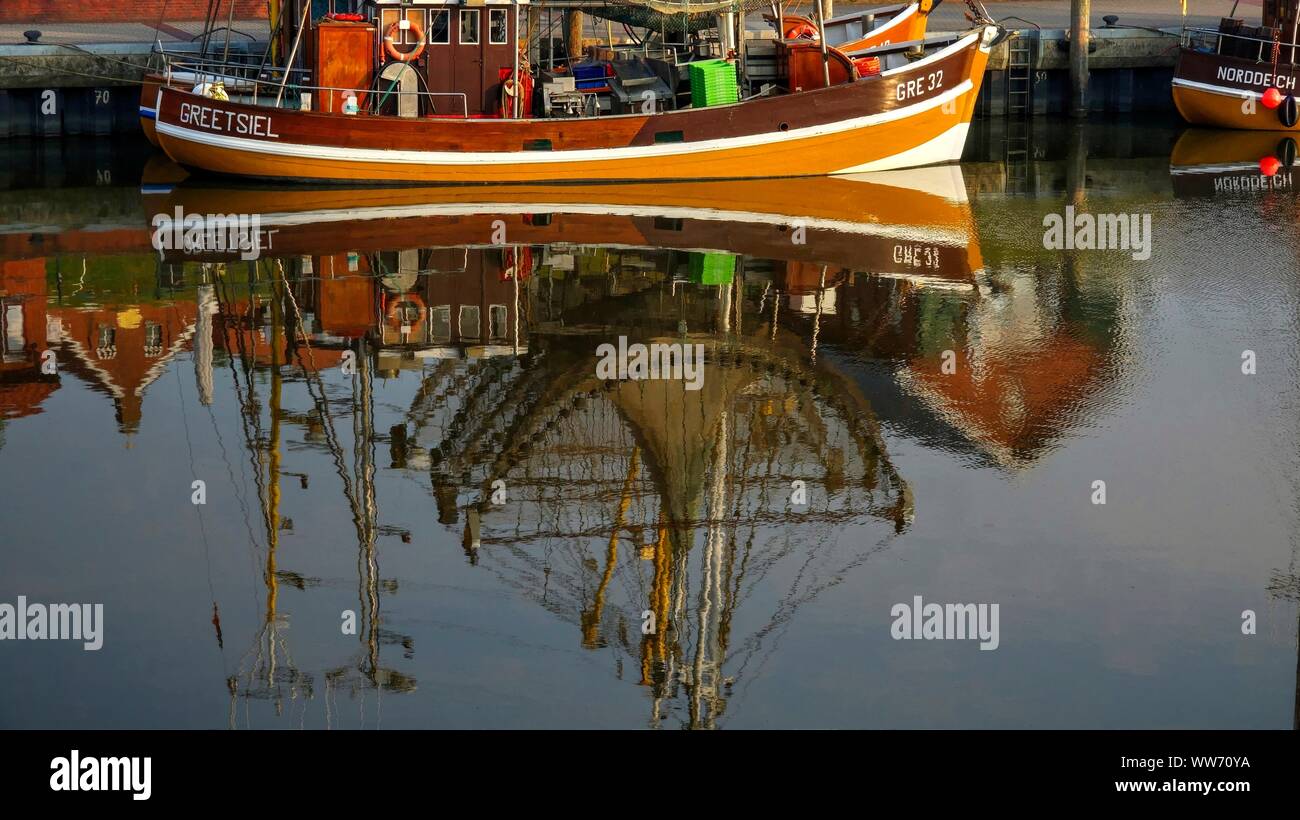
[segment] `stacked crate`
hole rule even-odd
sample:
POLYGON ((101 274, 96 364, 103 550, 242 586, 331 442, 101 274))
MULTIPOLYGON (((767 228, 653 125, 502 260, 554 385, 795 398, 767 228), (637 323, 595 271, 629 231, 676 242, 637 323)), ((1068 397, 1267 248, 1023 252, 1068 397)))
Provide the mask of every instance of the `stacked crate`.
POLYGON ((709 285, 724 285, 731 284, 735 274, 737 257, 732 254, 717 252, 690 252, 690 269, 691 281, 698 284, 709 285))
POLYGON ((692 107, 697 108, 734 103, 739 100, 736 66, 725 60, 717 59, 693 62, 688 64, 692 101, 692 107))

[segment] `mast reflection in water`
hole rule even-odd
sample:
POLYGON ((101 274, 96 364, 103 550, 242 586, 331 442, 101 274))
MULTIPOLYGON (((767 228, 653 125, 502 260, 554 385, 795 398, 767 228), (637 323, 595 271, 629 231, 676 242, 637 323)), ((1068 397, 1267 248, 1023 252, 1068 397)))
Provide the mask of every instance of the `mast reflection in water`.
MULTIPOLYGON (((152 161, 142 192, 54 190, 4 201, 11 226, 1 237, 5 347, 0 393, 7 529, 24 548, 2 558, 6 587, 107 605, 106 664, 52 647, 32 648, 34 667, 51 670, 48 692, 18 680, 1 684, 3 725, 318 727, 631 725, 701 728, 766 725, 1279 725, 1292 715, 1241 701, 1190 718, 1175 704, 1095 702, 1085 690, 1167 685, 1179 672, 1167 649, 1201 641, 1200 675, 1289 693, 1296 654, 1283 630, 1244 649, 1226 639, 1206 647, 1204 614, 1135 634, 1117 629, 1106 614, 1146 611, 1126 580, 1199 608, 1286 588, 1295 525, 1245 482, 1235 499, 1257 515, 1251 552, 1221 555, 1223 523, 1154 492, 1143 502, 1183 516, 1175 538, 1118 500, 1123 525, 1087 518, 1089 481, 1145 476, 1142 451, 1168 446, 1141 411, 1192 390, 1185 378, 1148 393, 1149 355, 1187 333, 1169 314, 1145 320, 1152 287, 1111 257, 1043 252, 1035 227, 1061 200, 989 193, 990 164, 848 178, 643 186, 380 189, 219 188, 189 180, 152 161), (961 643, 893 642, 889 608, 918 594, 929 600, 1001 602, 1004 634, 997 653, 961 643), (706 357, 701 390, 674 379, 604 380, 596 376, 599 345, 627 342, 701 345, 706 357), (152 250, 155 214, 256 215, 265 240, 258 260, 211 246, 152 250), (79 712, 59 707, 70 676, 102 686, 79 712), (1224 563, 1207 576, 1187 569, 1189 559, 1224 563), (1052 677, 1062 663, 1080 670, 1077 684, 1052 677)), ((1071 155, 1047 172, 1102 195, 1111 166, 1071 155)), ((1167 298, 1196 300, 1175 280, 1167 298)))

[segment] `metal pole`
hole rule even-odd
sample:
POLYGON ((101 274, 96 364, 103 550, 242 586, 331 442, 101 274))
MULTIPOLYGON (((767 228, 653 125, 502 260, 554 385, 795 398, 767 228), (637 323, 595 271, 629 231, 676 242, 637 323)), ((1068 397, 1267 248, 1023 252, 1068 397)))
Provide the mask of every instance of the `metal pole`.
POLYGON ((1089 79, 1088 64, 1088 52, 1090 40, 1090 0, 1072 0, 1072 24, 1070 62, 1070 78, 1072 91, 1071 112, 1072 117, 1079 118, 1086 117, 1088 112, 1087 92, 1089 79))
MULTIPOLYGON (((1291 74, 1295 75, 1296 67, 1296 35, 1300 30, 1300 7, 1295 10, 1295 18, 1291 22, 1291 74)), ((1277 83, 1279 78, 1274 77, 1272 82, 1277 83)))
POLYGON ((279 107, 285 88, 291 70, 307 23, 307 19, 311 6, 310 0, 304 0, 303 12, 290 54, 286 63, 284 73, 274 106, 279 107))
POLYGON ((739 67, 740 83, 741 87, 740 96, 745 97, 749 92, 749 79, 747 67, 746 14, 743 8, 736 14, 737 22, 736 28, 737 44, 737 63, 739 67))
POLYGON ((523 86, 519 73, 520 66, 519 51, 519 27, 520 17, 518 0, 511 0, 514 7, 514 62, 512 76, 515 92, 513 96, 512 112, 513 118, 518 118, 520 113, 521 98, 523 86))
POLYGON ((816 11, 816 20, 818 31, 824 78, 824 83, 826 87, 830 87, 829 58, 827 48, 825 30, 824 17, 820 0, 814 0, 813 5, 816 11))
POLYGON ((223 73, 224 71, 224 64, 228 62, 229 58, 230 43, 236 2, 232 0, 229 11, 226 30, 225 44, 223 54, 223 73))

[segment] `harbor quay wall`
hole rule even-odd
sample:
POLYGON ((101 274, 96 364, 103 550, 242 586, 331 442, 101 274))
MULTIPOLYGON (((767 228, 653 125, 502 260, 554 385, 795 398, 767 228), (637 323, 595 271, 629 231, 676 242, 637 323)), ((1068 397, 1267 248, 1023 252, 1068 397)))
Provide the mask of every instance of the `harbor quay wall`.
MULTIPOLYGON (((133 0, 129 3, 87 2, 83 0, 4 0, 0 5, 0 23, 49 23, 80 24, 102 22, 120 23, 124 22, 157 23, 161 21, 187 21, 204 19, 209 5, 208 0, 133 0)), ((266 0, 236 0, 235 16, 239 19, 266 18, 268 9, 266 0)))
MULTIPOLYGON (((133 88, 149 63, 153 43, 84 46, 74 50, 54 45, 0 45, 0 138, 116 133, 138 130, 138 97, 133 88)), ((1021 29, 999 45, 992 53, 976 109, 976 117, 1015 119, 1067 113, 1070 101, 1068 31, 1021 29)), ((1174 112, 1170 87, 1178 44, 1177 32, 1147 29, 1101 28, 1093 31, 1094 48, 1090 56, 1089 104, 1093 112, 1122 115, 1139 112, 1174 112)), ((250 55, 260 54, 265 44, 239 42, 235 48, 250 55)), ((190 44, 168 45, 168 52, 184 51, 190 44)))

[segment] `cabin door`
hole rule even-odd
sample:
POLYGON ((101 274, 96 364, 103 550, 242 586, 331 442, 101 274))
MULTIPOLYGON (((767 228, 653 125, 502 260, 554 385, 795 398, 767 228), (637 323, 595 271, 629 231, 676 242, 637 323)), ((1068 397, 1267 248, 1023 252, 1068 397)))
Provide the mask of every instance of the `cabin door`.
POLYGON ((454 49, 454 61, 455 83, 457 90, 466 94, 469 114, 484 113, 483 46, 487 35, 484 8, 460 8, 455 11, 457 20, 454 49))

